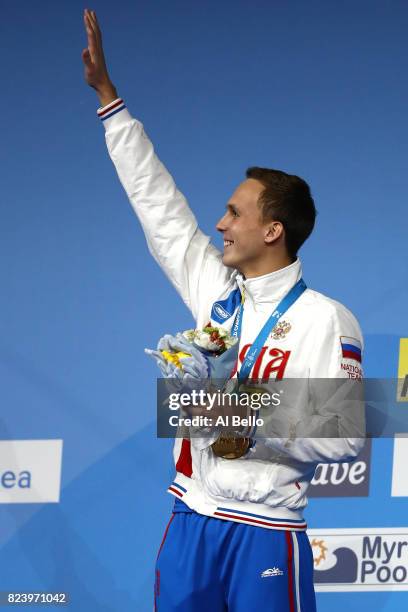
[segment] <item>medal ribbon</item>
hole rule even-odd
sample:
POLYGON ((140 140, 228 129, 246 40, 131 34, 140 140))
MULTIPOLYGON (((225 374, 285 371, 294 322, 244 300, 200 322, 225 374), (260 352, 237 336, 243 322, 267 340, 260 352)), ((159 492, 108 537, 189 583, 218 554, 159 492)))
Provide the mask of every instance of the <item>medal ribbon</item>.
MULTIPOLYGON (((278 321, 303 293, 308 288, 301 277, 285 296, 274 310, 249 349, 237 375, 240 382, 247 379, 255 362, 258 357, 269 334, 276 325, 278 321)), ((240 339, 242 328, 242 319, 245 297, 244 293, 232 328, 231 335, 240 339)))

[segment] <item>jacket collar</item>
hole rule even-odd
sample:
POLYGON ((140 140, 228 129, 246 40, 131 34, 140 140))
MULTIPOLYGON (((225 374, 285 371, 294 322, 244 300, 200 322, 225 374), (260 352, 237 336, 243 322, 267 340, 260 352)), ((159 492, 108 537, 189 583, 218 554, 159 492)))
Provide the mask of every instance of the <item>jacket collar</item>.
POLYGON ((251 301, 254 305, 259 304, 269 304, 279 302, 302 276, 302 271, 300 259, 298 257, 293 263, 274 272, 257 277, 246 279, 238 272, 236 278, 241 294, 245 289, 245 300, 251 301))

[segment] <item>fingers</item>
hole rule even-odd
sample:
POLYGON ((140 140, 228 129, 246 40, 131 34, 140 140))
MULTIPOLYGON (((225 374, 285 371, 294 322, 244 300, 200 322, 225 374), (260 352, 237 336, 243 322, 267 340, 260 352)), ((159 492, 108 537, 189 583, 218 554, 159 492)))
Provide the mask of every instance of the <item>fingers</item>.
POLYGON ((96 43, 97 38, 95 32, 93 24, 88 14, 84 14, 84 20, 87 33, 88 37, 88 41, 90 38, 96 43))
POLYGON ((96 15, 95 11, 90 11, 89 15, 94 26, 96 31, 99 32, 100 32, 100 30, 96 15))
POLYGON ((88 9, 85 13, 85 17, 87 25, 87 26, 95 37, 96 39, 96 33, 94 20, 92 18, 91 13, 88 9))
POLYGON ((100 47, 102 47, 102 37, 98 22, 97 23, 96 12, 87 10, 86 13, 90 25, 94 33, 96 39, 100 47))
POLYGON ((88 47, 90 54, 92 60, 94 61, 97 50, 97 43, 95 34, 91 24, 87 13, 85 11, 84 16, 84 22, 87 34, 88 43, 88 47))

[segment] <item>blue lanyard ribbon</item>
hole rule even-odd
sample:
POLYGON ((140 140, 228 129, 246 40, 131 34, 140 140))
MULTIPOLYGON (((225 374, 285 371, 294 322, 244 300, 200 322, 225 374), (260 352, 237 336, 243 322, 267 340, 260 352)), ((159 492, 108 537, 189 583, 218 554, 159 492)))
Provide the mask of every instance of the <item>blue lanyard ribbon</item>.
MULTIPOLYGON (((303 293, 308 288, 301 277, 297 282, 285 296, 275 309, 259 333, 246 355, 243 363, 238 373, 238 379, 241 381, 248 378, 252 368, 258 357, 269 334, 275 326, 278 321, 303 293)), ((242 328, 242 319, 244 304, 243 300, 240 305, 232 327, 231 335, 240 339, 242 328)))

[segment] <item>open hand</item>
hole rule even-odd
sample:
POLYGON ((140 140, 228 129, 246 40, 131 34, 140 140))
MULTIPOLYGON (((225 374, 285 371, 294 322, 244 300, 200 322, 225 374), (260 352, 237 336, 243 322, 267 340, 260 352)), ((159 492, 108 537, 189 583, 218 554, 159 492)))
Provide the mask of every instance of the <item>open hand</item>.
POLYGON ((88 47, 82 51, 82 58, 85 68, 85 79, 87 83, 97 91, 103 105, 108 103, 117 97, 116 91, 110 80, 104 56, 102 41, 102 35, 97 20, 96 13, 86 8, 84 14, 84 21, 87 37, 88 47))

